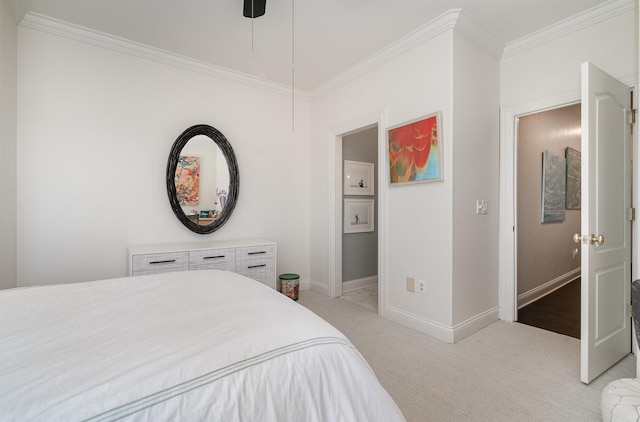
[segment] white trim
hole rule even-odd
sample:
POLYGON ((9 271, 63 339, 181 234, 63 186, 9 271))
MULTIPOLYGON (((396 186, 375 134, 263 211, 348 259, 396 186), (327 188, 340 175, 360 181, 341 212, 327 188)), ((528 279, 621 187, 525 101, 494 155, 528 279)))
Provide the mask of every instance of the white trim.
POLYGON ((477 44, 496 58, 500 59, 503 53, 504 48, 504 44, 498 41, 494 38, 484 29, 469 17, 462 11, 459 16, 459 18, 455 26, 455 30, 477 44))
POLYGON ((394 307, 387 306, 385 317, 394 322, 431 336, 447 343, 454 343, 454 332, 452 328, 434 321, 429 320, 394 307))
MULTIPOLYGON (((316 89, 311 92, 311 100, 316 99, 358 78, 376 68, 455 27, 459 20, 461 13, 461 9, 452 9, 406 35, 384 48, 375 53, 321 85, 316 89)), ((465 18, 465 21, 463 33, 468 33, 476 35, 482 31, 479 26, 472 24, 470 18, 465 18)), ((483 32, 483 36, 475 38, 476 42, 485 42, 491 38, 486 32, 483 32)), ((490 48, 496 47, 493 44, 490 48)))
POLYGON ((599 23, 620 14, 625 13, 638 7, 637 0, 612 0, 603 3, 590 9, 532 33, 514 41, 507 43, 502 56, 503 59, 516 55, 549 42, 566 36, 570 34, 599 23))
POLYGON ((309 285, 309 289, 315 291, 324 295, 325 296, 330 296, 329 286, 327 284, 318 282, 313 280, 310 280, 309 285))
POLYGON ((517 300, 516 259, 515 261, 517 232, 516 211, 516 205, 517 191, 515 181, 517 170, 516 165, 517 149, 516 145, 517 133, 517 118, 524 115, 569 105, 580 101, 580 93, 573 93, 522 106, 503 109, 501 113, 500 146, 499 235, 499 319, 511 322, 517 320, 517 300))
POLYGON ((386 160, 386 142, 385 131, 387 119, 387 109, 338 125, 330 130, 329 137, 329 196, 328 200, 330 213, 329 222, 329 243, 328 247, 329 269, 328 296, 333 297, 338 297, 342 295, 343 284, 342 279, 342 169, 342 137, 377 125, 378 137, 378 204, 377 208, 378 218, 378 314, 383 317, 387 300, 387 233, 387 180, 384 171, 388 166, 379 164, 386 160))
POLYGON ((499 311, 497 307, 486 311, 461 323, 460 323, 453 327, 453 342, 455 343, 483 329, 499 320, 499 311))
POLYGON ((353 280, 345 281, 343 283, 343 287, 342 289, 343 293, 349 292, 357 290, 364 288, 375 286, 378 284, 378 277, 376 276, 367 277, 353 280))
MULTIPOLYGON (((277 83, 194 59, 106 33, 70 23, 32 12, 27 12, 20 25, 24 27, 45 32, 66 38, 109 49, 122 53, 205 75, 286 96, 292 96, 292 87, 287 85, 277 83)), ((310 100, 308 92, 300 90, 294 90, 294 97, 298 99, 310 100)))
MULTIPOLYGON (((501 320, 512 322, 517 320, 517 295, 516 264, 515 257, 516 251, 517 223, 515 214, 517 193, 515 182, 517 156, 516 135, 517 128, 516 119, 521 116, 561 107, 581 102, 580 93, 575 91, 523 106, 505 108, 501 112, 500 147, 499 238, 499 315, 501 320)), ((637 107, 637 101, 638 74, 634 73, 617 78, 633 89, 637 107)), ((634 162, 638 162, 638 131, 634 129, 634 162)), ((637 201, 640 196, 640 184, 636 183, 635 197, 633 201, 637 209, 637 201)), ((635 242, 638 238, 637 222, 635 228, 632 224, 632 235, 635 242)), ((640 262, 640 248, 635 248, 636 252, 635 262, 640 262)), ((634 274, 632 278, 638 278, 636 266, 632 266, 634 274)), ((634 181, 636 179, 638 169, 634 167, 634 181)))
POLYGON ((29 9, 27 3, 26 5, 26 0, 3 0, 14 18, 15 21, 18 25, 22 21, 25 15, 29 9))
POLYGON ((499 308, 494 308, 480 314, 452 327, 447 326, 437 322, 429 320, 394 307, 388 306, 386 310, 386 317, 390 320, 431 336, 447 343, 455 343, 498 321, 499 308))
POLYGON ((528 305, 553 292, 558 289, 579 278, 581 274, 581 268, 579 267, 566 273, 528 291, 522 294, 518 295, 517 304, 518 309, 528 305))

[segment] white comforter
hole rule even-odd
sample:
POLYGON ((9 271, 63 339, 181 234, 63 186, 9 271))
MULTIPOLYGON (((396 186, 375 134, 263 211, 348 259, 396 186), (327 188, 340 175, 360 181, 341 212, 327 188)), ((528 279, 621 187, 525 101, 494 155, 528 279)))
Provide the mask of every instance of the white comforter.
POLYGON ((91 282, 0 291, 0 420, 30 421, 119 420, 174 421, 386 421, 404 420, 396 405, 379 383, 363 357, 340 332, 305 308, 254 280, 229 272, 210 270, 172 273, 91 282))

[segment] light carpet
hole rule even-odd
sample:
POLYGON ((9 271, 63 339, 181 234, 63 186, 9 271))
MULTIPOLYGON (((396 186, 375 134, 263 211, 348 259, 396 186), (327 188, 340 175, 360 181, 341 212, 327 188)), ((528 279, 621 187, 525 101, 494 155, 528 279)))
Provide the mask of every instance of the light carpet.
POLYGON ((372 311, 377 313, 378 307, 378 285, 373 285, 375 286, 371 286, 358 289, 343 293, 343 294, 340 298, 364 307, 372 311))
POLYGON ((301 291, 299 303, 319 315, 344 333, 360 351, 370 364, 380 381, 394 399, 409 421, 490 421, 494 422, 537 421, 579 422, 600 421, 600 394, 606 384, 615 379, 635 376, 635 357, 630 354, 589 385, 580 383, 580 343, 577 339, 517 323, 499 321, 455 344, 448 344, 380 317, 369 309, 345 300, 330 298, 313 291, 301 291))

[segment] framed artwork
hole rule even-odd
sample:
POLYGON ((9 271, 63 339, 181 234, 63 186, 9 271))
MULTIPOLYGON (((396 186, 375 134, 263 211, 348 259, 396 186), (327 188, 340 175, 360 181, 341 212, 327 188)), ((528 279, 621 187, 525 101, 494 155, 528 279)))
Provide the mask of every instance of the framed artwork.
POLYGON ((542 155, 542 223, 561 222, 565 220, 565 175, 566 169, 565 162, 565 158, 553 154, 548 151, 544 151, 542 155))
POLYGON ((374 195, 374 164, 372 163, 344 160, 344 180, 343 195, 374 195))
POLYGON ((189 156, 179 156, 176 168, 175 177, 175 184, 178 202, 182 205, 198 205, 199 201, 199 174, 200 168, 199 161, 199 157, 189 156))
POLYGON ((565 201, 566 203, 565 208, 568 210, 581 210, 581 152, 566 146, 565 152, 566 166, 566 197, 565 201))
POLYGON ((441 112, 437 112, 390 128, 387 130, 390 177, 391 185, 407 183, 443 181, 443 172, 441 116, 441 112))
POLYGON ((370 232, 374 231, 374 199, 344 199, 344 233, 353 233, 370 232))

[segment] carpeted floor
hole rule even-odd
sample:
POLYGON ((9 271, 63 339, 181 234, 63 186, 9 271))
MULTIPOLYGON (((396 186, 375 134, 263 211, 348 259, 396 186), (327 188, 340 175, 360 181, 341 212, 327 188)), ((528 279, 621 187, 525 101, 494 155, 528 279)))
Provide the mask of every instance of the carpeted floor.
POLYGON ((635 376, 635 358, 631 354, 588 386, 579 382, 580 364, 580 343, 577 339, 517 323, 497 322, 455 344, 448 344, 380 317, 370 310, 346 300, 330 298, 309 290, 301 292, 299 302, 335 326, 347 336, 368 361, 382 384, 392 396, 410 422, 445 421, 485 422, 519 421, 578 422, 601 421, 599 405, 601 392, 608 383, 615 379, 635 376))
POLYGON ((376 285, 350 291, 343 294, 340 298, 363 307, 367 309, 377 313, 378 309, 378 286, 376 285))

